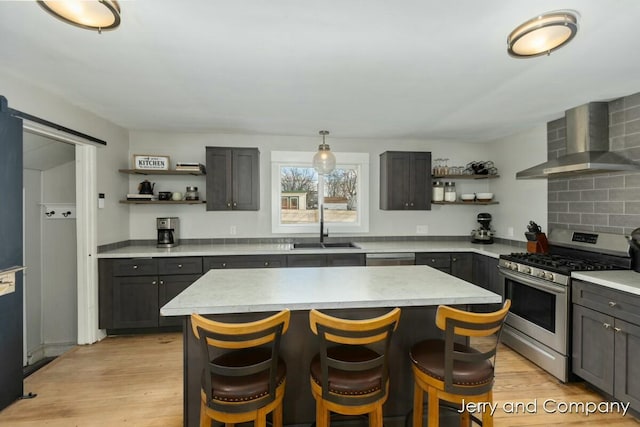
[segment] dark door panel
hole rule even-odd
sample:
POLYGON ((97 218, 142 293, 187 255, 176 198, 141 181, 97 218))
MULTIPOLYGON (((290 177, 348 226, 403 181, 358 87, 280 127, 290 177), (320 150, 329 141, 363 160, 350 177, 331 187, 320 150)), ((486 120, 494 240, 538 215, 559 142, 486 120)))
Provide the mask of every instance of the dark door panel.
MULTIPOLYGON (((2 199, 0 206, 0 270, 23 265, 22 207, 23 203, 22 193, 23 183, 23 151, 22 120, 9 116, 7 103, 5 97, 0 97, 0 192, 2 199)), ((15 277, 16 281, 15 292, 0 296, 0 410, 9 405, 23 394, 22 368, 23 350, 23 286, 22 273, 18 272, 15 277)))

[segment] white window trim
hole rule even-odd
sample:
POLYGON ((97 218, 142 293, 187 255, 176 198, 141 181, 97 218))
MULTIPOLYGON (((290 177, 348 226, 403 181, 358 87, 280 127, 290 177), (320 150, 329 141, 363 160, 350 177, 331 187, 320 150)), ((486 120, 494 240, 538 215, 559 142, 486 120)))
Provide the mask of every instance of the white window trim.
MULTIPOLYGON (((319 224, 280 224, 280 199, 281 195, 280 180, 280 167, 285 166, 306 166, 311 167, 314 152, 271 151, 271 190, 272 200, 271 204, 272 218, 272 233, 284 233, 297 234, 310 233, 319 234, 319 224)), ((335 152, 337 160, 336 168, 352 168, 358 170, 358 221, 354 223, 325 223, 325 228, 331 233, 360 233, 369 231, 369 153, 353 153, 335 152)))

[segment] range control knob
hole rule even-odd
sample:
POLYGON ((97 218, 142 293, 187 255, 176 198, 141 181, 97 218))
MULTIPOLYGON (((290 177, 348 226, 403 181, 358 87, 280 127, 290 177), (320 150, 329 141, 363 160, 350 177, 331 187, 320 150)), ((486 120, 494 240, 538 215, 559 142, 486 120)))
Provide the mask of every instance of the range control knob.
POLYGON ((510 267, 511 270, 518 271, 518 265, 514 263, 515 264, 511 264, 510 267))
POLYGON ((554 274, 549 272, 548 272, 546 273, 545 274, 545 278, 549 280, 554 280, 554 274))
POLYGON ((529 267, 525 267, 527 266, 523 267, 523 272, 528 273, 526 274, 530 274, 532 273, 532 269, 529 267))

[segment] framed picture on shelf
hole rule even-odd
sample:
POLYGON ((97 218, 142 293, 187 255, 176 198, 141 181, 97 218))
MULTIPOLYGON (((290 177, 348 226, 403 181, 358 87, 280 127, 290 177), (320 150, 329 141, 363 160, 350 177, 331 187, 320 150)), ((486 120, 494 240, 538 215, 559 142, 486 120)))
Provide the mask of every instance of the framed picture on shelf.
POLYGON ((134 154, 133 157, 133 168, 137 170, 170 170, 170 157, 161 155, 134 154))

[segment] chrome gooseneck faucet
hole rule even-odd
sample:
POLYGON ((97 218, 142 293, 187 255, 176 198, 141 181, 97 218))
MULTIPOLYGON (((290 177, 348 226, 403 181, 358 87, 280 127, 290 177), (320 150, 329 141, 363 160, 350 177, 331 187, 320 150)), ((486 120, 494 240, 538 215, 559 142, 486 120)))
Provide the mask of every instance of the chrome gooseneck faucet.
POLYGON ((324 239, 324 237, 329 237, 328 228, 325 234, 324 227, 324 208, 322 203, 320 206, 320 243, 323 243, 324 239))

